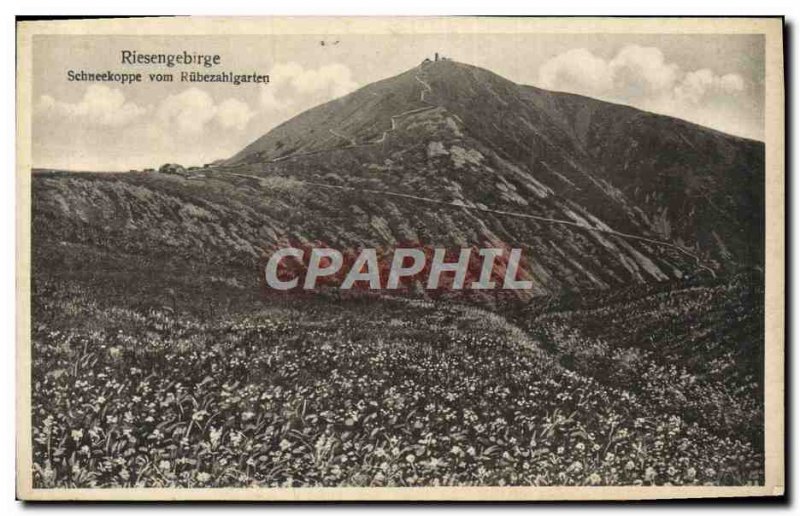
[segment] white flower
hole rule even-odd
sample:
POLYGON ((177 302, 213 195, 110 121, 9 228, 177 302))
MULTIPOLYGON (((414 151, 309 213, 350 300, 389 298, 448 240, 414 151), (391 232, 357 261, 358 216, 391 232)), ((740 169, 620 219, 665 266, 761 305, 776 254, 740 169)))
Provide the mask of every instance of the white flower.
POLYGON ((220 439, 222 434, 222 430, 211 427, 209 435, 210 443, 211 441, 212 446, 216 446, 220 439))

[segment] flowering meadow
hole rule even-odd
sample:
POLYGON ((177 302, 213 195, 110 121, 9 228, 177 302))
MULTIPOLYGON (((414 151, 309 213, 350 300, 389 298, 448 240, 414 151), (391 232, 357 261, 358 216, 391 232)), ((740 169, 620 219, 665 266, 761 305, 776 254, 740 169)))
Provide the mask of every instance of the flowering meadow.
MULTIPOLYGON (((538 485, 739 485, 763 482, 763 453, 758 436, 745 430, 760 414, 759 398, 744 373, 735 371, 736 348, 712 351, 707 361, 669 362, 676 348, 661 352, 637 336, 615 343, 580 322, 580 314, 592 308, 561 305, 538 312, 501 316, 481 308, 425 300, 383 299, 332 301, 324 296, 264 302, 252 309, 211 316, 188 309, 103 301, 81 282, 38 280, 34 287, 32 409, 34 481, 35 487, 152 487, 538 485), (720 403, 724 413, 706 407, 720 403)), ((727 292, 708 288, 685 294, 709 305, 727 292)), ((711 342, 698 326, 697 335, 683 334, 682 349, 711 342)), ((661 309, 651 296, 641 299, 643 312, 661 309)), ((671 327, 675 340, 683 330, 665 320, 660 329, 671 327)))

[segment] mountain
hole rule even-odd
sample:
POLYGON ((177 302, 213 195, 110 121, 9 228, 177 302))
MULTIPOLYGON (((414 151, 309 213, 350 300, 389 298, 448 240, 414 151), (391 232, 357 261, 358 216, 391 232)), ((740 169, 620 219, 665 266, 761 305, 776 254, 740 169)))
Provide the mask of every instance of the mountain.
POLYGON ((763 145, 670 118, 582 97, 517 85, 485 70, 446 60, 427 64, 310 110, 277 127, 229 159, 194 170, 169 164, 159 172, 91 173, 38 170, 33 173, 30 289, 32 473, 36 487, 358 486, 511 485, 755 485, 764 484, 764 434, 763 145), (534 282, 533 299, 509 299, 493 292, 441 293, 415 291, 405 296, 346 294, 336 290, 286 296, 261 289, 265 256, 284 244, 328 244, 342 250, 414 244, 449 247, 500 245, 524 249, 525 278, 534 282))
POLYGON ((484 69, 448 60, 424 64, 302 113, 265 134, 231 158, 186 178, 155 173, 98 174, 40 173, 34 177, 34 249, 41 243, 42 256, 63 261, 65 248, 93 249, 103 261, 108 253, 158 263, 221 268, 245 283, 258 281, 254 270, 269 251, 285 242, 322 243, 347 250, 371 246, 387 248, 408 242, 451 247, 498 245, 523 248, 528 264, 525 278, 534 281, 534 295, 669 281, 763 267, 764 144, 736 137, 679 120, 589 98, 518 85, 484 69))

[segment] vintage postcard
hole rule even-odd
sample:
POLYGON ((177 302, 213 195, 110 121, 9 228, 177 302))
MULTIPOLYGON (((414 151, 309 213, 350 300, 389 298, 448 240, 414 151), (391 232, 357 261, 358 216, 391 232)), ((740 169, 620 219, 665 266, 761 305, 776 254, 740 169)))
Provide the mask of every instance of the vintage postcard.
POLYGON ((17 493, 24 500, 490 500, 651 499, 782 495, 784 491, 784 138, 783 27, 782 18, 184 18, 23 21, 18 22, 18 184, 17 493))

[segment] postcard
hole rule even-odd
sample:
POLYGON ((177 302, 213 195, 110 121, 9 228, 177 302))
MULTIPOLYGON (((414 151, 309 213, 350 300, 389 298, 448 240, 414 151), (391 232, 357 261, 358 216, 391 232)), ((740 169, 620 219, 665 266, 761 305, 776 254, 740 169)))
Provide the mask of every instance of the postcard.
POLYGON ((161 18, 18 21, 17 248, 17 497, 26 500, 606 500, 779 496, 784 492, 784 114, 782 18, 539 18, 533 17, 161 18))

